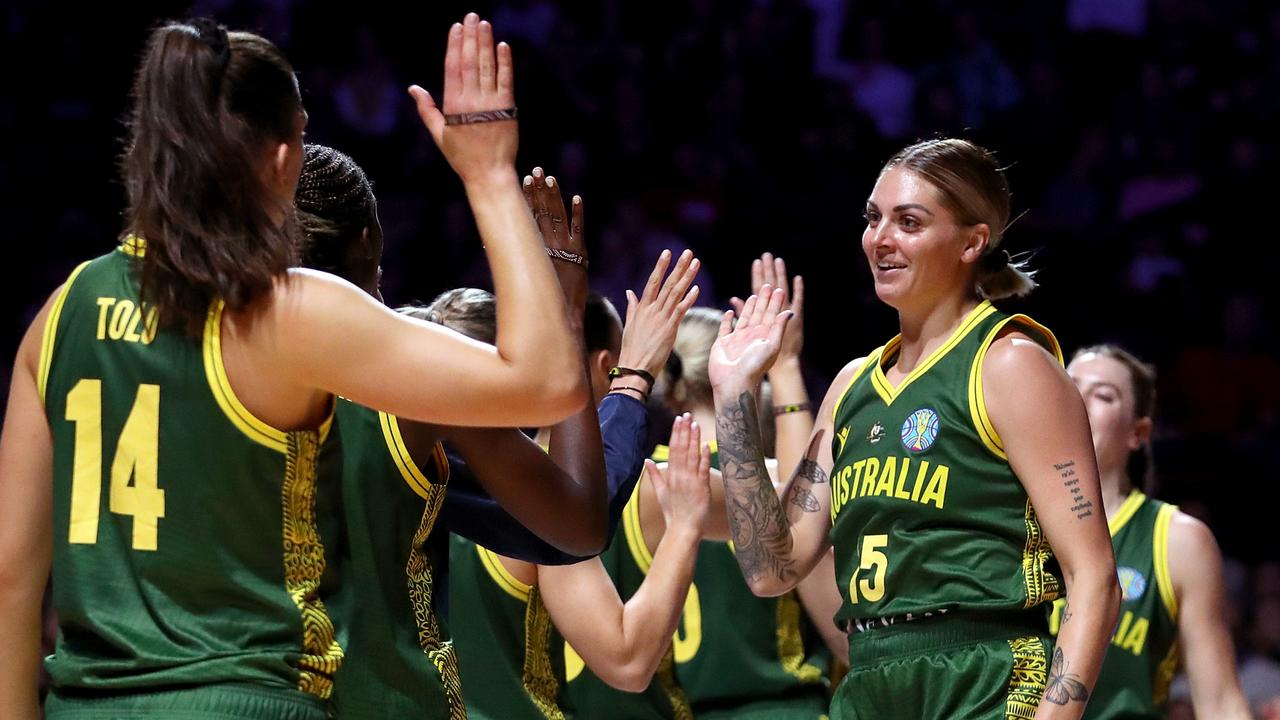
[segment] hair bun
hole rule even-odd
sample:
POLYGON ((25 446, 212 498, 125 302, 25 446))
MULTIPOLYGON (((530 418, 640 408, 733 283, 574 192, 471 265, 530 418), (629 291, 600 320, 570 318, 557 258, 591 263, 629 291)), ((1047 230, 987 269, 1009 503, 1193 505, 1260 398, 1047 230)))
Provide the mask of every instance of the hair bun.
POLYGON ((672 386, 680 380, 683 372, 683 362, 678 353, 673 350, 669 354, 665 364, 665 371, 669 379, 669 382, 672 386))
POLYGON ((1007 250, 998 248, 982 256, 981 261, 983 270, 989 273, 995 273, 1000 271, 1012 263, 1012 259, 1007 250))
POLYGON ((225 27, 210 18, 202 17, 189 20, 188 24, 195 29, 200 40, 206 44, 213 52, 217 60, 219 71, 225 69, 230 59, 230 50, 228 34, 225 27))

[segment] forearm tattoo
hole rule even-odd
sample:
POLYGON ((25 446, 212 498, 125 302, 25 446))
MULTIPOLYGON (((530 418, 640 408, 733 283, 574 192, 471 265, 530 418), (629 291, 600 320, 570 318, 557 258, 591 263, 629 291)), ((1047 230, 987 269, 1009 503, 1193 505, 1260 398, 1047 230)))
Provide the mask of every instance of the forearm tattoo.
POLYGON ((1069 666, 1062 649, 1059 647, 1055 649, 1051 667, 1043 699, 1055 704, 1064 706, 1073 701, 1087 702, 1089 696, 1089 690, 1080 680, 1078 675, 1068 672, 1069 666))
POLYGON ((827 473, 815 462, 806 457, 800 461, 787 493, 786 508, 786 514, 789 521, 794 523, 801 516, 795 512, 796 508, 805 513, 820 512, 821 506, 812 489, 813 486, 827 482, 827 473))
POLYGON ((1073 503, 1071 510, 1076 513, 1077 519, 1084 519, 1093 515, 1091 502, 1085 497, 1081 488, 1079 478, 1076 474, 1074 461, 1069 460, 1062 463, 1055 463, 1054 468, 1059 472, 1065 486, 1071 494, 1073 503))
POLYGON ((791 542, 789 523, 768 475, 760 442, 760 432, 754 395, 744 391, 733 405, 717 408, 717 433, 721 470, 725 485, 728 517, 738 563, 748 582, 767 575, 787 581, 797 575, 790 556, 791 542))

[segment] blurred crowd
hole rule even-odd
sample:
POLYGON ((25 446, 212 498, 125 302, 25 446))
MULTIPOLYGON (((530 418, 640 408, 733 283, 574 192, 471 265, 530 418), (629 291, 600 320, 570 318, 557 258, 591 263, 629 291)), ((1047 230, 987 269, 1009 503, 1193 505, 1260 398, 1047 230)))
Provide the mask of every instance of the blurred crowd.
POLYGON ((404 88, 413 81, 435 89, 445 27, 466 8, 483 12, 514 49, 522 132, 521 169, 542 164, 585 203, 594 284, 619 304, 660 248, 694 248, 704 260, 703 303, 722 306, 746 290, 749 260, 766 249, 781 254, 807 283, 807 371, 816 391, 845 363, 893 335, 897 318, 873 296, 861 249, 862 207, 880 165, 894 150, 920 137, 960 134, 995 150, 1008 169, 1018 219, 1005 240, 1012 253, 1030 253, 1043 287, 1021 307, 1054 328, 1066 349, 1107 340, 1120 342, 1157 365, 1161 373, 1155 493, 1210 523, 1226 553, 1229 606, 1247 693, 1280 692, 1280 564, 1267 489, 1280 464, 1280 377, 1277 288, 1268 263, 1268 184, 1279 159, 1272 129, 1280 122, 1280 7, 1262 0, 1090 0, 876 3, 847 0, 688 0, 659 3, 508 1, 400 5, 272 0, 261 2, 134 3, 89 9, 18 0, 0 9, 0 58, 7 77, 0 103, 0 205, 10 258, 0 371, 7 366, 31 316, 76 262, 111 248, 120 227, 123 192, 114 169, 132 69, 147 30, 156 20, 198 14, 262 33, 282 46, 297 68, 310 118, 308 137, 352 154, 374 180, 387 241, 383 293, 392 302, 427 300, 448 287, 486 284, 486 268, 464 197, 413 113, 404 88))

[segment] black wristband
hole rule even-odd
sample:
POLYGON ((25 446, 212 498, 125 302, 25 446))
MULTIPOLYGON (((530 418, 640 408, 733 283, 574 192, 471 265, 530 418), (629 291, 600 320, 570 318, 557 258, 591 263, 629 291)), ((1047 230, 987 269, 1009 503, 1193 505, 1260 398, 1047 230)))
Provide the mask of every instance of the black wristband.
POLYGON ((608 393, 618 393, 628 391, 636 393, 640 402, 647 403, 649 398, 648 393, 647 393, 639 388, 628 386, 623 386, 621 387, 611 387, 608 393))
POLYGON ((654 386, 655 380, 652 374, 642 369, 635 369, 618 366, 616 366, 608 372, 608 377, 613 378, 617 378, 628 375, 632 375, 637 376, 649 383, 651 388, 654 386))

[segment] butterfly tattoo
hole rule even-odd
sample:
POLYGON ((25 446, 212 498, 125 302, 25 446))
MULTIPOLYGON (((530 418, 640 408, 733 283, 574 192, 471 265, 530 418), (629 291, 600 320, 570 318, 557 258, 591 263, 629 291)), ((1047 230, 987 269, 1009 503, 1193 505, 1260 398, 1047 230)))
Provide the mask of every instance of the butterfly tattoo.
POLYGON ((1069 664, 1060 648, 1056 648, 1054 654, 1048 682, 1044 695, 1045 700, 1058 705, 1066 705, 1072 701, 1087 701, 1089 697, 1089 690, 1083 683, 1079 681, 1078 676, 1067 672, 1069 664))

